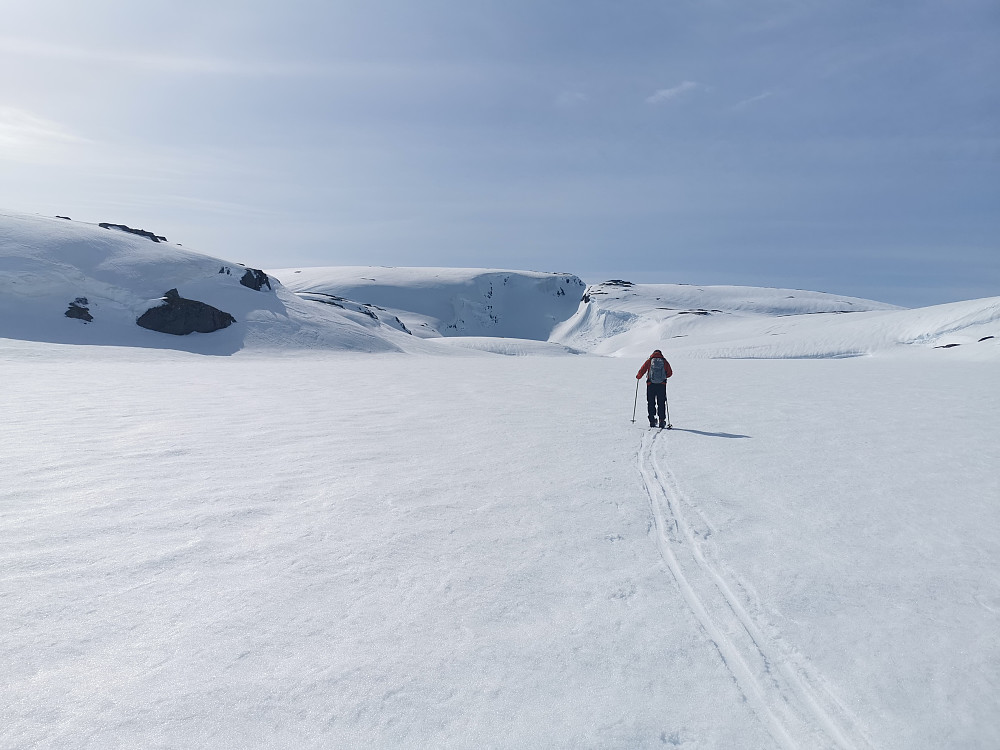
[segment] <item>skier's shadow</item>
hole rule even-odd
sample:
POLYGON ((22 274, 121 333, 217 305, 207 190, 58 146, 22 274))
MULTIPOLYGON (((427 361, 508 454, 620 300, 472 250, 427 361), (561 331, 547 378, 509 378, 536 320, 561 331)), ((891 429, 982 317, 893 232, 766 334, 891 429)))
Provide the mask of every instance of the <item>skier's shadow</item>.
POLYGON ((699 435, 711 437, 716 437, 734 439, 749 439, 751 436, 740 434, 736 434, 717 432, 709 432, 698 430, 682 428, 672 428, 671 432, 686 432, 699 435))

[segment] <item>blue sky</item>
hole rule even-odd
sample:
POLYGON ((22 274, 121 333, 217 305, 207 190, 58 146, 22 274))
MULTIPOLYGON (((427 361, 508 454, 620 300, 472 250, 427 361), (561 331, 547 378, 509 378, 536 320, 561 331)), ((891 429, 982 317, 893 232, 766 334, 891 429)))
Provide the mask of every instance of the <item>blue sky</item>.
POLYGON ((5 4, 0 47, 0 208, 146 227, 194 249, 260 267, 351 264, 477 266, 570 271, 591 282, 613 277, 644 281, 781 286, 836 292, 913 306, 1000 294, 1000 3, 973 0, 943 2, 576 0, 328 1, 36 0, 5 4))

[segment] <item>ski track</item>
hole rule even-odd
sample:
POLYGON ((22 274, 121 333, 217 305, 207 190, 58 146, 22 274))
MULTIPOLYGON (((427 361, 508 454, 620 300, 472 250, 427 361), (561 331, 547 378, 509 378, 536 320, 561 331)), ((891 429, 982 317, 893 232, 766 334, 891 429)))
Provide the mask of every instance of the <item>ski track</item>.
POLYGON ((711 532, 700 534, 684 515, 682 505, 693 506, 683 494, 672 472, 661 465, 655 448, 662 442, 663 431, 654 430, 643 436, 638 455, 638 464, 654 517, 656 540, 661 556, 675 579, 685 600, 719 654, 746 702, 778 744, 787 750, 806 748, 831 748, 837 750, 872 750, 873 745, 846 707, 800 659, 794 659, 774 637, 768 637, 750 614, 740 598, 709 558, 706 542, 711 532))

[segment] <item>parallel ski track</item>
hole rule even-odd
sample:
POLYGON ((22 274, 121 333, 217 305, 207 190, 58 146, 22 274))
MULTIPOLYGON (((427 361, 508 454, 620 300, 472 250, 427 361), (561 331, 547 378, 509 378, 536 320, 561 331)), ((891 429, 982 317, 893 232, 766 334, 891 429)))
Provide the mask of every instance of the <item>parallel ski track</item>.
POLYGON ((705 554, 706 543, 683 514, 683 505, 691 506, 670 470, 663 468, 657 456, 656 446, 666 442, 661 431, 652 431, 643 437, 638 456, 638 466, 647 492, 655 523, 656 540, 660 554, 675 579, 686 602, 716 649, 748 704, 778 744, 787 750, 822 748, 841 750, 871 750, 873 745, 847 709, 804 664, 796 662, 773 637, 767 637, 730 584, 705 554))

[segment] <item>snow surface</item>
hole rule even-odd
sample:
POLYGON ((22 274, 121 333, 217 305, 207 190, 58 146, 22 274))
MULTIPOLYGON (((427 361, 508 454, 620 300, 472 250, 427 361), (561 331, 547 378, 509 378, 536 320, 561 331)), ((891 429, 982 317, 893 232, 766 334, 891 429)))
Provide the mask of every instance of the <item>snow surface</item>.
POLYGON ((385 747, 992 748, 1000 745, 1000 479, 1000 427, 995 364, 908 357, 810 361, 675 360, 669 395, 674 431, 651 433, 630 423, 635 361, 606 358, 285 354, 208 358, 178 352, 3 342, 0 352, 5 384, 0 501, 5 682, 0 687, 0 745, 7 747, 385 747))
MULTIPOLYGON (((384 302, 316 288, 302 297, 275 281, 272 293, 239 286, 237 264, 79 222, 0 214, 0 456, 1 748, 653 747, 712 748, 1000 748, 1000 427, 998 298, 913 310, 816 293, 748 288, 594 285, 547 340, 496 336, 410 335, 406 312, 446 327, 456 285, 479 291, 491 271, 393 271, 384 302), (139 329, 134 318, 172 287, 235 314, 239 323, 223 331, 179 337, 139 329), (672 431, 647 431, 636 370, 654 346, 666 351, 676 374, 668 384, 672 431), (94 323, 65 318, 66 304, 79 295, 90 299, 94 323)), ((561 299, 547 283, 575 286, 569 276, 506 272, 519 292, 495 312, 541 310, 540 331, 561 299)))

